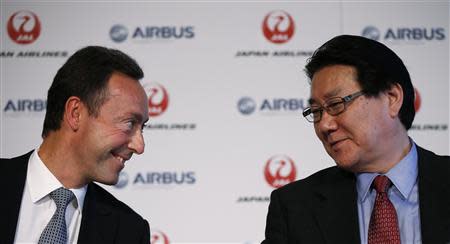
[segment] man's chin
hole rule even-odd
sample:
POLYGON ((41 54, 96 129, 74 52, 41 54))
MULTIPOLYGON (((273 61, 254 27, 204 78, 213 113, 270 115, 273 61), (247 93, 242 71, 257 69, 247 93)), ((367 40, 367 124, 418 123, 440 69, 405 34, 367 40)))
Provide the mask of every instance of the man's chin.
POLYGON ((348 160, 336 160, 335 158, 335 162, 338 167, 343 169, 347 171, 354 172, 358 172, 358 170, 355 162, 348 160))
POLYGON ((118 177, 116 177, 109 179, 105 179, 97 180, 97 182, 102 184, 109 185, 116 185, 118 182, 118 177))

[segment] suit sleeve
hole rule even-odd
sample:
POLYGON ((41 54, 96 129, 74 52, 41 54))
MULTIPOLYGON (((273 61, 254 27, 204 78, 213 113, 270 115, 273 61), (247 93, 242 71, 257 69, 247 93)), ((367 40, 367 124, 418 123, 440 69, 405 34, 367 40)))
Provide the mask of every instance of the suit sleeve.
POLYGON ((287 237, 287 225, 285 215, 283 212, 283 207, 280 201, 278 190, 274 190, 272 193, 267 216, 265 234, 265 239, 261 244, 288 244, 287 237))
POLYGON ((143 225, 143 229, 141 237, 141 244, 150 244, 150 239, 151 235, 148 221, 144 219, 143 219, 142 223, 143 225))

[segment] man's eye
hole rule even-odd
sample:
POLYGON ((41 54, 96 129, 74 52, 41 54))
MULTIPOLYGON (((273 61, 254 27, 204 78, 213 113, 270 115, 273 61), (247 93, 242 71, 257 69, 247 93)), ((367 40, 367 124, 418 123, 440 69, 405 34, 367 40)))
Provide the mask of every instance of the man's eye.
POLYGON ((126 125, 127 129, 132 129, 133 128, 135 123, 133 122, 135 121, 129 121, 125 123, 127 124, 126 125))
POLYGON ((311 111, 311 114, 315 115, 320 114, 321 110, 320 108, 311 108, 310 113, 311 111))
POLYGON ((328 104, 328 108, 333 109, 340 107, 340 105, 343 103, 340 101, 334 101, 336 102, 332 102, 328 104))

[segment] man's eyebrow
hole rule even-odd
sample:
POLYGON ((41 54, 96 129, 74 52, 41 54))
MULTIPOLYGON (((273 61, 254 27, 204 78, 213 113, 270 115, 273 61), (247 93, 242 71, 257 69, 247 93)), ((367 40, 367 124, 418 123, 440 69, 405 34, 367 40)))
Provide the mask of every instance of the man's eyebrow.
POLYGON ((144 122, 144 123, 148 121, 148 118, 145 119, 145 121, 144 121, 144 117, 139 113, 135 113, 131 112, 129 115, 129 116, 134 118, 136 120, 142 122, 144 122))
MULTIPOLYGON (((324 95, 324 100, 326 100, 330 98, 335 97, 341 92, 341 89, 339 88, 337 88, 329 92, 324 95)), ((315 103, 319 103, 313 98, 309 98, 308 101, 308 102, 310 105, 315 103)))
POLYGON ((340 90, 342 89, 338 88, 336 89, 335 89, 325 94, 324 97, 326 99, 333 97, 339 96, 337 95, 342 91, 340 90))

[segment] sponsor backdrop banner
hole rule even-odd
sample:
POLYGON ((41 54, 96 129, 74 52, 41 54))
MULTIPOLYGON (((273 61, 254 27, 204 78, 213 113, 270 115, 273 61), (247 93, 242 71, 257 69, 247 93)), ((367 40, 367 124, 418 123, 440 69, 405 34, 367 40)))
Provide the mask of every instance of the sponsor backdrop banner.
POLYGON ((93 2, 1 1, 0 55, 1 107, 1 157, 12 157, 38 147, 41 141, 40 135, 46 106, 46 93, 58 68, 77 50, 87 45, 101 45, 119 49, 134 57, 144 69, 145 77, 142 81, 149 96, 150 121, 143 131, 147 146, 145 153, 130 160, 121 174, 117 186, 104 186, 150 221, 153 244, 184 243, 259 243, 263 238, 270 191, 287 183, 304 178, 321 169, 334 165, 314 133, 313 126, 302 117, 301 112, 307 105, 310 86, 303 70, 307 59, 317 47, 335 35, 344 34, 362 35, 379 41, 389 46, 402 58, 409 70, 416 90, 416 118, 409 135, 420 145, 441 154, 449 154, 449 3, 445 1, 423 2, 378 2, 364 3, 339 1, 321 2, 214 2, 147 2, 99 1, 93 2))

